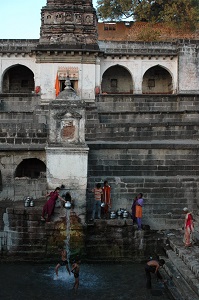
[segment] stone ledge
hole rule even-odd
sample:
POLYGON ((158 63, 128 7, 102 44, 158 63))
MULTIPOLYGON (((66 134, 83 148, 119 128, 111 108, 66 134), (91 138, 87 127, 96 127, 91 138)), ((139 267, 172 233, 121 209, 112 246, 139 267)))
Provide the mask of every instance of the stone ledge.
POLYGON ((160 149, 164 148, 169 149, 199 149, 199 140, 174 140, 176 141, 170 140, 165 141, 159 140, 143 141, 127 142, 124 141, 120 142, 101 141, 97 140, 99 141, 86 141, 86 142, 90 149, 94 150, 105 149, 126 149, 128 146, 128 149, 143 149, 141 148, 148 149, 160 149))
MULTIPOLYGON (((173 295, 172 291, 174 290, 175 292, 177 291, 173 289, 173 285, 175 286, 180 294, 176 295, 177 297, 179 297, 174 299, 181 300, 198 300, 198 296, 190 287, 186 282, 179 271, 175 264, 173 263, 175 260, 176 264, 180 263, 180 261, 178 261, 178 257, 172 257, 172 259, 170 255, 169 259, 171 260, 167 260, 165 265, 164 268, 164 269, 169 276, 170 278, 167 285, 169 290, 173 295)), ((186 273, 186 268, 187 267, 183 266, 183 269, 186 273)))

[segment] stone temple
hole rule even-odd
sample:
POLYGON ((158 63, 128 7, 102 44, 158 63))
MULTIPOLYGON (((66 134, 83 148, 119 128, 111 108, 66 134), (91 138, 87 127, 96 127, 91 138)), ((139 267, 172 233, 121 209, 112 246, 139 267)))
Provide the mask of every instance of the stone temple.
POLYGON ((19 202, 27 195, 39 200, 50 190, 62 185, 71 193, 77 213, 83 222, 91 215, 93 195, 88 191, 98 182, 108 181, 112 188, 112 209, 116 210, 123 207, 129 210, 135 195, 142 191, 144 197, 144 222, 155 228, 169 228, 178 224, 178 219, 185 205, 195 212, 198 208, 199 160, 199 56, 198 39, 182 38, 149 42, 131 39, 127 34, 125 40, 114 38, 120 27, 120 35, 126 31, 133 32, 136 26, 133 22, 123 23, 98 24, 95 10, 91 0, 47 0, 46 6, 41 8, 41 26, 39 39, 21 40, 0 40, 0 201, 19 202))

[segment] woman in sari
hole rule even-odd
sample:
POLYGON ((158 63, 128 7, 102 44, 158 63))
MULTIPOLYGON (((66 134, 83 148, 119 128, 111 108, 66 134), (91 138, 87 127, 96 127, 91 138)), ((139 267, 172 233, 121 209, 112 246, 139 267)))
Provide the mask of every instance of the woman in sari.
POLYGON ((43 207, 42 213, 41 220, 42 221, 50 222, 51 216, 53 215, 56 202, 57 199, 59 198, 61 201, 66 202, 63 198, 59 195, 60 189, 58 186, 55 190, 46 195, 46 198, 49 197, 48 201, 47 201, 43 207), (47 217, 45 220, 45 216, 47 215, 47 217))
POLYGON ((194 237, 192 237, 194 229, 193 217, 191 213, 189 212, 188 208, 185 207, 183 210, 186 215, 185 215, 184 232, 184 237, 183 241, 185 245, 185 247, 191 247, 192 245, 192 238, 194 237))
POLYGON ((139 193, 138 196, 138 200, 136 202, 135 216, 137 221, 138 229, 138 230, 142 230, 142 213, 143 201, 144 203, 142 196, 143 198, 143 194, 141 193, 139 193))

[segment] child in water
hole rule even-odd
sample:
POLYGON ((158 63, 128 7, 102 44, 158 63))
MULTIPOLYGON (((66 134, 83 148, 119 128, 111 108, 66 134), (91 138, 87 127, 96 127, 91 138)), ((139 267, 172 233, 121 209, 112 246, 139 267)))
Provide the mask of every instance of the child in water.
POLYGON ((75 288, 75 293, 76 293, 79 286, 79 279, 80 263, 80 259, 76 259, 73 264, 72 266, 72 270, 70 271, 74 274, 75 282, 73 288, 74 290, 75 288))
POLYGON ((68 263, 66 250, 62 248, 59 248, 59 249, 61 253, 61 258, 60 262, 56 265, 55 270, 56 275, 58 276, 58 269, 62 266, 66 266, 67 272, 68 270, 69 275, 71 274, 70 271, 68 263))
POLYGON ((165 263, 164 259, 159 259, 161 260, 149 260, 145 266, 146 280, 147 280, 146 285, 147 288, 150 289, 151 289, 152 285, 151 284, 151 273, 153 273, 158 277, 156 278, 160 280, 164 283, 167 281, 163 279, 159 271, 159 270, 165 263))

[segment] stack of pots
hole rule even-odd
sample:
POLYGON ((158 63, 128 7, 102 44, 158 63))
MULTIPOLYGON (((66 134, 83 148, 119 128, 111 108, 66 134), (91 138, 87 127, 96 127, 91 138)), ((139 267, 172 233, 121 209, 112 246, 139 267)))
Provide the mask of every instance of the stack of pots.
POLYGON ((24 197, 24 206, 27 207, 34 207, 34 203, 33 198, 29 197, 24 197))

